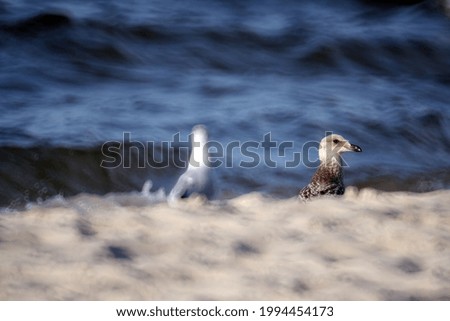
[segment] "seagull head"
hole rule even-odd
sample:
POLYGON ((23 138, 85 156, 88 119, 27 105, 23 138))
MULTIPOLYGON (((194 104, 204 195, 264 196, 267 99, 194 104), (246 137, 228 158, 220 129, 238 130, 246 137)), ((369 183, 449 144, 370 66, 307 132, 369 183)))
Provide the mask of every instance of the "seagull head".
POLYGON ((320 143, 319 148, 319 158, 321 162, 330 163, 337 162, 341 165, 342 160, 340 155, 344 152, 362 152, 362 149, 358 145, 352 144, 346 139, 340 135, 336 134, 332 134, 323 138, 320 143))
POLYGON ((192 136, 193 142, 200 143, 200 145, 204 145, 207 143, 208 139, 208 135, 207 131, 206 126, 200 124, 195 126, 194 126, 192 130, 192 136))

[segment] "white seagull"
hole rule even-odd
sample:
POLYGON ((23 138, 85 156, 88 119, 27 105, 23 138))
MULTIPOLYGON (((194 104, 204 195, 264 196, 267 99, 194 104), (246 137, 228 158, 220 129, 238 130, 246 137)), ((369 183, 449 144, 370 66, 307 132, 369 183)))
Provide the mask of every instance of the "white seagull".
POLYGON ((195 194, 206 196, 208 199, 212 198, 214 192, 210 169, 209 156, 207 148, 208 136, 206 128, 204 125, 197 125, 192 128, 191 145, 192 145, 190 158, 187 170, 179 178, 177 182, 171 191, 168 198, 169 202, 175 201, 181 198, 185 198, 195 194))

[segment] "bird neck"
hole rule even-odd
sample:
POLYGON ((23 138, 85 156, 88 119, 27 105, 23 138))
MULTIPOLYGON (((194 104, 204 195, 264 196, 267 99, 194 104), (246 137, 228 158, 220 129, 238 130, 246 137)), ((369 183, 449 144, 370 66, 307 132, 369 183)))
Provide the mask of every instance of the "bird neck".
POLYGON ((205 139, 196 139, 199 138, 194 136, 194 139, 192 143, 192 149, 189 163, 189 167, 198 168, 208 168, 209 166, 209 157, 205 139))
POLYGON ((342 166, 342 158, 340 154, 338 153, 330 153, 329 151, 327 154, 325 149, 319 149, 319 157, 321 164, 322 164, 326 166, 342 166))
POLYGON ((320 166, 320 172, 326 172, 327 174, 328 175, 332 175, 330 176, 341 178, 343 174, 343 171, 341 165, 336 162, 333 162, 329 163, 322 163, 320 166))

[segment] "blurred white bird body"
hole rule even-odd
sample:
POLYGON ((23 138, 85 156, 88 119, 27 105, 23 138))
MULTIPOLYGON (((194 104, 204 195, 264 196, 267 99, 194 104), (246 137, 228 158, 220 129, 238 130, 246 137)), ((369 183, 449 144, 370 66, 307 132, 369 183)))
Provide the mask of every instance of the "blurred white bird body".
POLYGON ((192 150, 187 170, 179 178, 177 182, 171 191, 168 197, 169 201, 175 201, 181 198, 185 198, 196 194, 205 196, 209 199, 211 199, 214 193, 214 188, 211 176, 211 170, 209 162, 209 156, 207 147, 208 137, 206 127, 202 125, 197 125, 193 128, 191 140, 192 150))

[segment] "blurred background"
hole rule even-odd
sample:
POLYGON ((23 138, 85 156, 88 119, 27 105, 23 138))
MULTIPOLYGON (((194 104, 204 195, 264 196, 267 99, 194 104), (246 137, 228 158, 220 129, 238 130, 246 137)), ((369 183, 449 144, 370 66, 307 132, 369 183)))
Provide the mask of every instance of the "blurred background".
MULTIPOLYGON (((178 131, 185 140, 193 125, 201 123, 208 127, 211 139, 225 144, 231 141, 261 141, 269 131, 274 141, 293 141, 296 147, 286 151, 288 161, 307 141, 320 141, 327 131, 338 133, 362 147, 364 152, 344 157, 349 165, 345 170, 346 184, 389 191, 402 190, 420 192, 450 188, 450 25, 446 1, 371 1, 367 0, 269 1, 214 1, 75 0, 55 1, 9 0, 0 3, 0 206, 17 208, 29 202, 59 195, 139 191, 146 179, 153 179, 153 191, 161 187, 169 190, 183 169, 175 167, 137 169, 137 162, 130 168, 105 169, 99 166, 102 159, 101 146, 108 141, 121 141, 124 132, 130 132, 133 141, 168 142, 178 131)), ((314 170, 301 165, 296 168, 269 168, 262 164, 254 169, 220 167, 214 171, 219 185, 218 198, 228 198, 254 191, 281 198, 295 197, 300 188, 307 184, 314 170)), ((241 160, 241 155, 234 153, 233 163, 241 160)), ((148 153, 161 154, 157 149, 148 153)))

